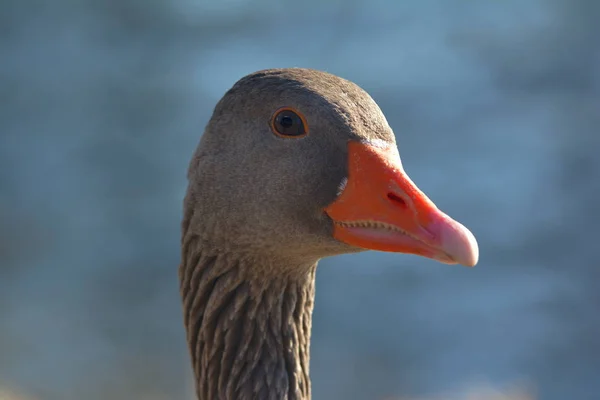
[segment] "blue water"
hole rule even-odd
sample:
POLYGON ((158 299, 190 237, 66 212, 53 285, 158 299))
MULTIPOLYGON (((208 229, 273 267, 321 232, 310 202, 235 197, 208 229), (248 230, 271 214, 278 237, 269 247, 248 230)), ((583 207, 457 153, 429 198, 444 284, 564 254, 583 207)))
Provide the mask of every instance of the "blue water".
POLYGON ((374 399, 447 393, 483 383, 500 388, 516 385, 535 389, 540 400, 600 399, 600 274, 596 252, 600 214, 600 46, 600 3, 582 0, 476 2, 463 0, 311 2, 229 0, 222 2, 200 0, 93 2, 10 0, 0 4, 0 388, 19 391, 41 400, 191 398, 190 379, 177 286, 179 223, 187 163, 217 100, 238 78, 255 70, 272 67, 299 66, 327 70, 364 86, 380 104, 395 131, 406 171, 440 208, 472 229, 479 241, 481 257, 476 269, 442 265, 421 258, 372 252, 323 260, 318 272, 311 366, 314 399, 374 399))

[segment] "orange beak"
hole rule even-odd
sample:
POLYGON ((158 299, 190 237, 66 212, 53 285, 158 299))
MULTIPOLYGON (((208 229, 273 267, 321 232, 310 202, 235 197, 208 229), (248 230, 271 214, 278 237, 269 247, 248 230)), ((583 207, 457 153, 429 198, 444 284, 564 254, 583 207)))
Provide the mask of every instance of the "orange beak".
POLYGON ((448 264, 460 264, 473 267, 478 261, 479 250, 475 237, 468 229, 439 210, 435 205, 411 180, 403 170, 398 152, 394 144, 384 148, 355 141, 348 141, 348 177, 347 182, 338 198, 324 210, 334 222, 334 237, 341 242, 366 249, 414 254, 430 258, 448 264))

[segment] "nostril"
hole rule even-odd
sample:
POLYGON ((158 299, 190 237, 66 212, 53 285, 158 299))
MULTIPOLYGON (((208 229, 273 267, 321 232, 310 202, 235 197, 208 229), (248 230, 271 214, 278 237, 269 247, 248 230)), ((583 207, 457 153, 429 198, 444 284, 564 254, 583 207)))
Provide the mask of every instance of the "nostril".
POLYGON ((407 207, 407 203, 406 202, 403 198, 393 193, 388 193, 387 197, 393 202, 400 206, 405 208, 407 207))

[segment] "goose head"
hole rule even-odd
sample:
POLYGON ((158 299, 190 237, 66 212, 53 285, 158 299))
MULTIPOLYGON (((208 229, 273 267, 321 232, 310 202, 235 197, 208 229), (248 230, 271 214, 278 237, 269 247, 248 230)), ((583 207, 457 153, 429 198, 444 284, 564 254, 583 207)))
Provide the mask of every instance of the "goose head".
POLYGON ((279 260, 294 264, 305 264, 327 256, 370 250, 415 254, 445 263, 473 266, 478 262, 478 243, 468 229, 441 211, 411 180, 403 168, 393 132, 376 102, 356 84, 328 73, 306 69, 273 69, 256 72, 241 79, 219 101, 201 139, 188 170, 189 185, 187 203, 191 205, 190 226, 203 241, 223 251, 241 253, 279 260))

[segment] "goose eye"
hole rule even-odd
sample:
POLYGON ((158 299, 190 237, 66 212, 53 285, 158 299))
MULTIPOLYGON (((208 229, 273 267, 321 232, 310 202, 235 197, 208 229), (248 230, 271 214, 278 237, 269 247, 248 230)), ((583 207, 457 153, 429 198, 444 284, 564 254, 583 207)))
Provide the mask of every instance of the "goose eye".
POLYGON ((304 118, 301 114, 290 108, 284 108, 278 110, 273 116, 271 122, 271 129, 276 135, 284 137, 301 137, 307 135, 307 126, 304 118))

